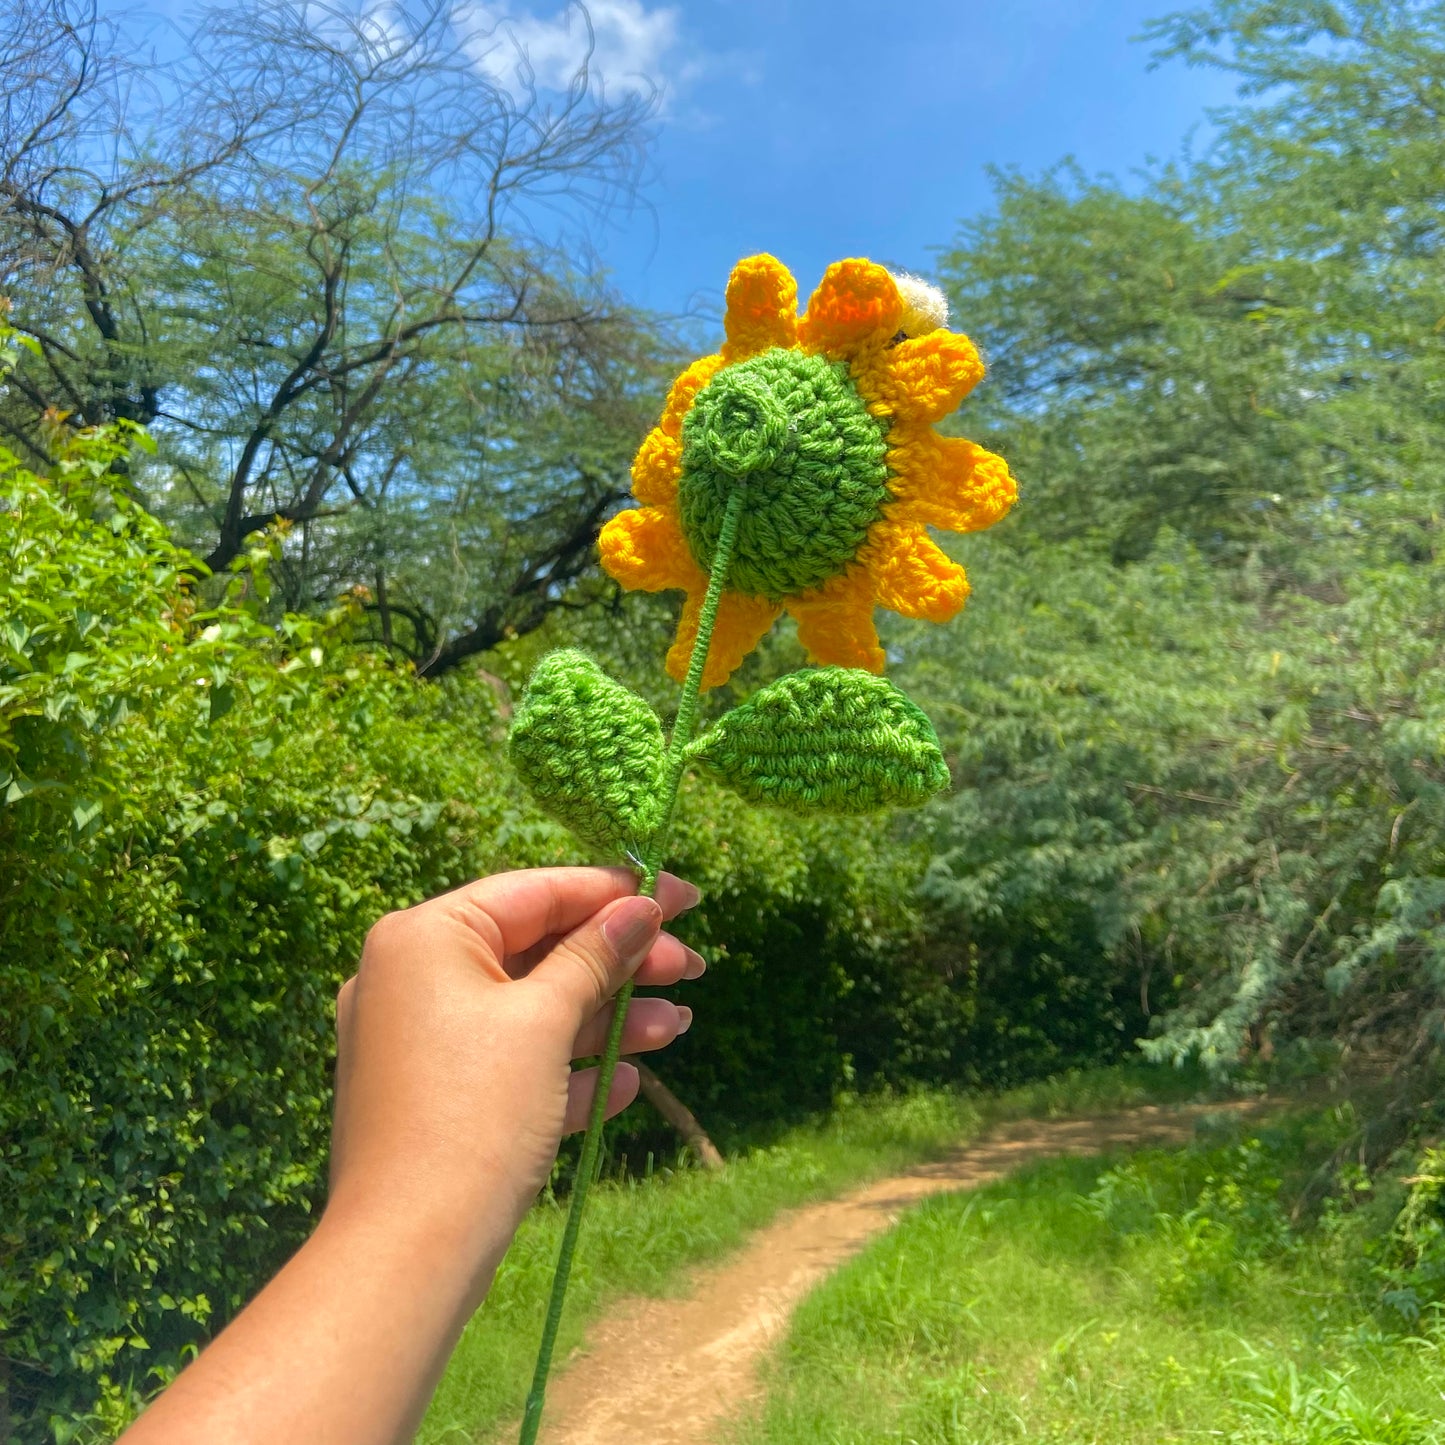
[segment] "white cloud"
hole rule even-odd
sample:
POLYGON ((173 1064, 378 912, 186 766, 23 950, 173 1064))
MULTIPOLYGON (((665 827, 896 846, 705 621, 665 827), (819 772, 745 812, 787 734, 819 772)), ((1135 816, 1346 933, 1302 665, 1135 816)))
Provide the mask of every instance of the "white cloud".
POLYGON ((402 54, 413 42, 404 17, 391 0, 369 0, 354 7, 304 1, 299 14, 313 34, 326 44, 365 63, 380 61, 402 54))
POLYGON ((479 68, 500 84, 515 90, 525 86, 528 66, 539 88, 565 90, 586 57, 590 38, 593 48, 588 68, 612 92, 646 93, 663 88, 666 67, 679 42, 678 10, 671 6, 648 7, 643 0, 587 0, 585 15, 581 6, 570 2, 548 19, 525 13, 510 14, 492 3, 470 5, 466 16, 475 28, 467 46, 479 68))
POLYGON ((412 38, 402 13, 388 0, 362 11, 356 23, 357 31, 365 44, 379 57, 395 56, 404 52, 412 44, 412 38))

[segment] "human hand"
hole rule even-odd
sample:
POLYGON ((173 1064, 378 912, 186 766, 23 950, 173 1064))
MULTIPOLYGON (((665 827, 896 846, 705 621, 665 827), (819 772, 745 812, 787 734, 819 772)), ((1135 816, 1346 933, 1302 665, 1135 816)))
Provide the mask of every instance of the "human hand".
MULTIPOLYGON (((663 873, 654 900, 635 897, 636 877, 626 869, 560 868, 497 874, 381 920, 368 935, 357 974, 342 987, 337 1004, 338 1060, 329 1213, 439 1231, 474 1272, 478 1296, 520 1221, 547 1179, 563 1132, 584 1128, 596 1089, 597 1069, 572 1071, 571 1060, 601 1053, 613 1009, 608 1000, 630 975, 640 985, 667 985, 702 974, 703 959, 659 928, 699 900, 694 886, 663 873)), ((665 1000, 641 998, 632 1003, 621 1040, 624 1053, 660 1049, 688 1028, 692 1011, 665 1000)), ((607 1106, 609 1117, 627 1106, 638 1093, 637 1070, 624 1062, 616 1071, 607 1106)))
MULTIPOLYGON (((571 1059, 601 1052, 611 1015, 607 1001, 629 976, 644 985, 667 985, 702 974, 703 959, 660 930, 662 923, 698 902, 696 888, 664 874, 654 900, 636 898, 634 874, 622 869, 572 868, 498 874, 379 921, 367 938, 357 975, 338 994, 338 1066, 330 1200, 317 1230, 271 1282, 153 1404, 125 1437, 127 1445, 255 1445, 381 1445, 412 1438, 446 1360, 529 1205, 548 1176, 562 1132, 584 1126, 596 1085, 596 1070, 571 1072, 571 1059)), ((662 999, 635 1000, 621 1041, 628 1052, 660 1048, 686 1029, 691 1012, 662 999)), ((636 1069, 619 1065, 607 1112, 622 1110, 638 1092, 636 1069)))

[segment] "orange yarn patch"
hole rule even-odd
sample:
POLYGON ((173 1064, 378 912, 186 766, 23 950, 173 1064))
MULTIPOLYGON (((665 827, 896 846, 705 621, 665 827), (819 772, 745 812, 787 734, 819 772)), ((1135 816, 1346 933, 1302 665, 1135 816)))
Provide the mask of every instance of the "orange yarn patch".
POLYGON ((707 578, 692 559, 675 512, 652 506, 621 512, 602 528, 598 541, 600 561, 604 570, 622 585, 632 590, 656 591, 681 588, 691 591, 705 588, 707 578))
POLYGON ((893 428, 887 463, 892 476, 889 488, 895 500, 887 508, 891 520, 918 522, 954 532, 978 531, 993 525, 1007 513, 1017 499, 1017 486, 1003 458, 964 438, 941 437, 925 424, 899 424, 893 428))
POLYGON ((661 430, 674 437, 680 437, 683 419, 690 408, 697 394, 727 362, 722 355, 710 355, 694 360, 673 383, 659 423, 661 430))
POLYGON ((810 300, 798 333, 804 347, 838 357, 851 356, 871 341, 880 342, 892 337, 899 328, 905 305, 891 274, 884 268, 868 260, 850 259, 831 264, 810 300))
POLYGON ((669 435, 659 427, 654 429, 644 441, 633 462, 631 472, 634 494, 638 501, 648 504, 665 504, 675 501, 682 460, 682 445, 677 437, 669 435))
POLYGON ((970 589, 963 567, 948 558, 917 524, 884 522, 873 528, 862 560, 873 580, 878 603, 904 616, 935 622, 947 622, 965 605, 970 589))
POLYGON ((873 414, 892 417, 902 421, 937 422, 952 412, 983 376, 985 368, 976 347, 967 336, 937 330, 925 336, 907 340, 867 357, 857 369, 855 378, 861 391, 871 398, 873 414))
POLYGON ((793 348, 797 334, 797 287, 791 272, 772 255, 760 254, 739 262, 730 276, 726 292, 725 332, 727 340, 722 350, 727 363, 737 362, 775 347, 793 348))
POLYGON ((789 601, 786 608, 796 620, 799 640, 816 664, 861 668, 874 673, 882 673, 886 661, 873 620, 874 602, 872 580, 864 569, 856 567, 811 592, 789 601))
MULTIPOLYGON (((772 626, 783 609, 765 599, 732 592, 723 592, 702 681, 703 689, 717 687, 726 681, 772 626)), ((674 643, 667 654, 667 671, 678 682, 685 679, 697 631, 703 598, 703 592, 695 591, 688 596, 674 643)))

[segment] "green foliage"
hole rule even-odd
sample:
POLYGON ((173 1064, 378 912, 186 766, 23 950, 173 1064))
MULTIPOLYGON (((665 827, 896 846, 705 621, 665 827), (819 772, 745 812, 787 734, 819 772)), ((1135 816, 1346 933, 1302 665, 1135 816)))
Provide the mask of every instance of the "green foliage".
POLYGON ((540 807, 607 854, 629 851, 636 855, 652 830, 655 793, 665 747, 660 724, 650 705, 607 675, 593 658, 572 648, 549 652, 534 670, 509 730, 508 753, 516 773, 540 807))
POLYGON ((947 785, 949 777, 930 719, 890 682, 855 669, 825 667, 792 673, 760 689, 750 700, 727 713, 688 748, 689 758, 750 801, 797 811, 861 813, 918 805, 947 785))
POLYGON ((1444 1345, 1438 1324, 1423 1319, 1412 1337, 1382 1332, 1371 1273, 1362 1266, 1360 1216, 1345 1228, 1291 1225, 1291 1203, 1351 1123, 1343 1117, 1307 1116, 1277 1121, 1250 1137, 1222 1120, 1186 1151, 1149 1151, 1120 1161, 1055 1161, 975 1192, 930 1200, 819 1289, 802 1307, 770 1373, 769 1399, 760 1419, 737 1428, 738 1442, 909 1440, 924 1445, 1026 1440, 1108 1440, 1114 1445, 1188 1440, 1204 1432, 1244 1445, 1440 1445, 1438 1358, 1444 1345))
POLYGON ((970 552, 979 592, 955 633, 932 628, 898 633, 907 658, 901 680, 935 720, 955 786, 918 820, 930 857, 923 885, 926 939, 902 996, 880 982, 877 1002, 893 1019, 879 1034, 902 1044, 890 1071, 923 1069, 996 1083, 1108 1059, 1147 1031, 1150 1015, 1173 1000, 1176 970, 1156 956, 1168 933, 1157 912, 1177 896, 1171 882, 1182 856, 1179 812, 1211 825, 1224 809, 1186 799, 1210 797, 1213 781, 1185 746, 1192 737, 1214 737, 1254 707, 1249 678, 1239 679, 1232 639, 1249 636, 1245 611, 1220 594, 1207 564, 1180 542, 1146 566, 1120 571, 1088 545, 1057 546, 1046 570, 1027 553, 987 541, 970 552))
MULTIPOLYGON (((1391 1059, 1403 1101, 1427 1098, 1437 1076, 1445 971, 1440 915, 1445 779, 1440 533, 1445 491, 1438 441, 1444 344, 1437 105, 1445 45, 1438 7, 1388 0, 1331 5, 1223 0, 1152 27, 1166 54, 1234 69, 1245 92, 1201 157, 1154 173, 1135 194, 1070 173, 1000 177, 996 212, 968 225, 942 267, 962 319, 994 361, 976 411, 1024 481, 1020 516, 968 552, 978 585, 971 618, 938 638, 900 630, 907 687, 938 720, 958 790, 935 814, 928 889, 941 935, 962 938, 997 1012, 1002 1054, 1032 1031, 1030 1002, 1045 985, 1084 1013, 1095 1036, 1113 1020, 1163 1056, 1197 1055, 1215 1066, 1325 1041, 1356 1064, 1391 1059)), ((1376 1163, 1399 1141, 1409 1106, 1369 1146, 1376 1163)))
POLYGON ((967 224, 942 266, 944 278, 994 364, 971 409, 990 418, 1027 488, 1026 526, 1037 536, 1098 534, 1120 559, 1143 557, 1166 525, 1218 556, 1240 560, 1252 547, 1308 545, 1324 503, 1400 486, 1433 496, 1441 486, 1438 395, 1445 349, 1440 213, 1445 189, 1437 159, 1445 28, 1437 7, 1412 0, 1217 0, 1148 26, 1161 58, 1221 66, 1241 79, 1241 104, 1218 113, 1219 138, 1196 159, 1156 171, 1135 194, 1064 168, 1037 181, 1013 173, 999 177, 996 211, 967 224))
POLYGON ((997 176, 995 210, 964 225, 957 248, 941 257, 941 274, 964 324, 991 359, 989 378, 970 402, 970 423, 1007 457, 1023 488, 1018 525, 1039 539, 1098 537, 1119 562, 1146 556, 1163 526, 1230 557, 1276 525, 1284 509, 1314 500, 1337 469, 1304 423, 1292 335, 1271 300, 1268 280, 1249 269, 1250 235, 1220 221, 1193 176, 1166 171, 1141 195, 1063 167, 1036 180, 1011 173, 997 176))
MULTIPOLYGON (((0 1074, 0 1271, 12 1408, 23 1440, 100 1400, 107 1419, 236 1308, 304 1232, 318 1199, 328 1125, 331 1002, 372 918, 462 880, 487 860, 477 842, 505 824, 506 803, 482 782, 475 736, 489 716, 484 689, 417 696, 413 683, 341 647, 336 629, 292 620, 278 634, 235 605, 196 610, 188 556, 111 484, 123 434, 81 434, 43 479, 4 457, 0 549, 6 651, 0 669, 0 752, 8 778, 0 819, 0 1074)), ((256 593, 265 575, 254 567, 235 581, 256 593)))
POLYGON ((986 547, 987 577, 959 642, 943 634, 910 636, 906 684, 936 719, 956 776, 955 792, 929 815, 932 860, 925 885, 936 927, 968 946, 1010 1048, 1022 1043, 1029 974, 1090 1012, 1089 1032, 1107 1026, 1109 996, 1130 1036, 1163 1026, 1150 1046, 1176 1058, 1194 1052, 1217 1066, 1300 1039, 1356 1038, 1356 1047, 1393 1051, 1408 1071, 1428 1068, 1436 1037, 1414 1021, 1435 1016, 1445 981, 1437 914, 1442 806, 1437 638, 1445 606, 1439 568, 1390 562, 1388 539, 1363 540, 1369 510, 1359 508, 1314 553, 1320 596, 1280 595, 1252 576, 1228 577, 1180 540, 1162 540, 1150 558, 1122 569, 1087 545, 1055 553, 1059 569, 1040 572, 1027 552, 986 547), (1402 1013, 1384 1002, 1404 990, 1414 1002, 1402 1013))
POLYGON ((1431 1317, 1445 1317, 1445 1150, 1427 1146, 1416 1155, 1404 1154, 1410 1168, 1403 1178, 1397 1173, 1378 1181, 1356 1176, 1349 1181, 1360 1196, 1373 1193, 1374 1198, 1362 1211, 1368 1219, 1389 1218, 1389 1228, 1366 1240, 1366 1252, 1372 1259, 1386 1319, 1413 1330, 1431 1317))
MULTIPOLYGON (((922 862, 916 854, 895 848, 885 831, 865 839, 845 820, 758 810, 706 780, 687 781, 672 826, 669 868, 697 881, 708 901, 685 922, 680 934, 710 960, 706 998, 682 1046, 665 1060, 665 1079, 718 1137, 728 1140, 740 1125, 797 1119, 822 1108, 857 1077, 849 1043, 856 979, 862 972, 885 977, 916 935, 919 920, 912 895, 922 862)), ((666 1134, 652 1142, 660 1149, 672 1147, 666 1134)))
POLYGON ((1293 1244, 1286 1215, 1279 1202, 1278 1162, 1259 1138, 1251 1138, 1209 1160, 1201 1182, 1192 1184, 1186 1204, 1172 1212, 1158 1196, 1161 1170, 1132 1161, 1104 1173, 1083 1205, 1119 1234, 1137 1236, 1159 1233, 1168 1244, 1168 1264, 1157 1273, 1156 1284, 1161 1303, 1186 1309, 1210 1302, 1228 1302, 1262 1262, 1280 1258, 1293 1244))

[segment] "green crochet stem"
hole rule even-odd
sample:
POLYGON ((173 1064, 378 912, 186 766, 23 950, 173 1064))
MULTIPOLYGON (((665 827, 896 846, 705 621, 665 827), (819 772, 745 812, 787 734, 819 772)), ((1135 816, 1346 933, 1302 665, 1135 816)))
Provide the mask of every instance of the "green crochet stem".
MULTIPOLYGON (((709 584, 699 616, 698 629, 659 781, 660 808, 650 831, 640 864, 639 896, 652 896, 655 890, 696 719, 704 669, 742 517, 747 485, 739 479, 730 495, 709 574, 709 584)), ((533 1378, 524 1413, 518 1445, 534 1445, 538 1435, 556 1339, 588 1192, 597 1170, 607 1100, 620 1053, 622 1034, 634 985, 630 978, 619 989, 601 1060, 596 1091, 574 1183, 533 1378)))

